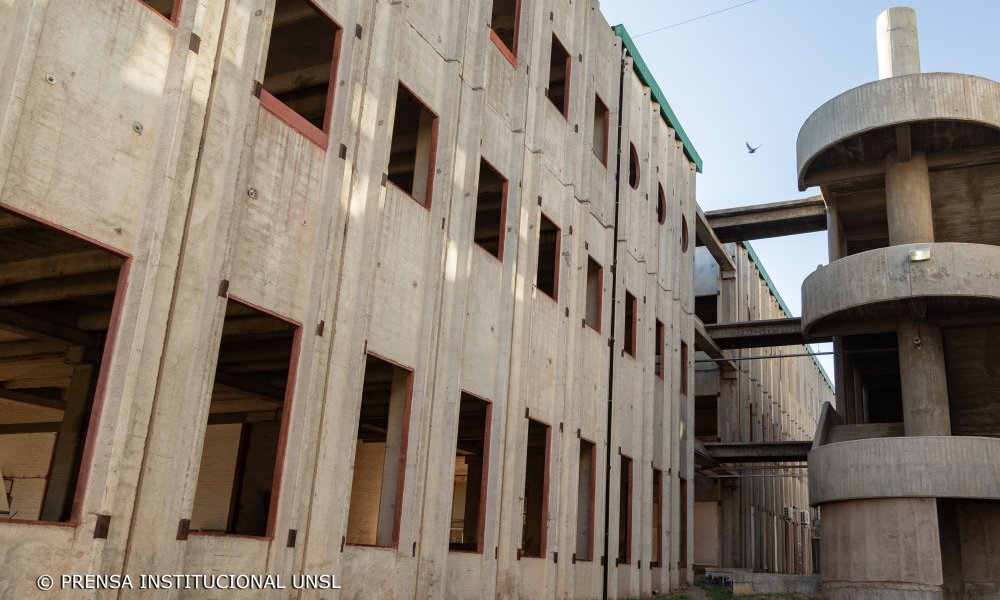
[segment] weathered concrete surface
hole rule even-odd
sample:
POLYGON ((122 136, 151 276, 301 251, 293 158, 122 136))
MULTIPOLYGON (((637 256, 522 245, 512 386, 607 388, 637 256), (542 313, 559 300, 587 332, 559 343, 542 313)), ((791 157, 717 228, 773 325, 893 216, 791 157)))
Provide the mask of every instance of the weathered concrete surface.
MULTIPOLYGON (((876 305, 923 299, 930 307, 941 298, 957 298, 980 301, 1000 306, 1000 273, 995 266, 1000 263, 1000 246, 957 243, 935 243, 894 246, 851 255, 816 270, 805 279, 802 289, 802 328, 808 337, 813 331, 828 332, 833 325, 829 322, 847 318, 852 310, 864 308, 869 312, 876 305), (930 249, 930 260, 916 262, 910 261, 910 251, 930 249)), ((895 314, 895 309, 889 308, 887 314, 895 314)))
POLYGON ((916 12, 910 7, 895 7, 883 11, 878 17, 876 22, 878 65, 879 79, 885 79, 890 77, 920 73, 920 62, 916 12))
POLYGON ((806 191, 805 183, 811 164, 823 151, 839 142, 870 130, 921 121, 944 119, 976 123, 1000 129, 1000 83, 976 76, 950 73, 926 73, 901 76, 868 83, 848 91, 830 100, 815 111, 806 121, 800 130, 797 140, 797 171, 800 191, 806 191))
POLYGON ((927 497, 968 498, 1000 500, 1000 438, 948 436, 873 438, 828 444, 811 451, 809 457, 809 476, 810 502, 815 505, 842 500, 869 498, 927 497))
POLYGON ((821 539, 821 573, 823 594, 830 598, 940 598, 942 576, 936 502, 931 498, 892 498, 828 503, 823 506, 823 533, 821 539))

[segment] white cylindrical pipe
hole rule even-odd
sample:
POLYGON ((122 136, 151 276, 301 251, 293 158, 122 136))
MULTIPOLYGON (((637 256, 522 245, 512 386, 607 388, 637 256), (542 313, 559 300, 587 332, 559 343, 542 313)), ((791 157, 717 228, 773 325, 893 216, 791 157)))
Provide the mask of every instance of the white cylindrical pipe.
POLYGON ((884 79, 895 76, 920 73, 920 65, 916 14, 913 9, 906 7, 894 7, 886 10, 879 15, 876 26, 877 34, 879 79, 884 79))

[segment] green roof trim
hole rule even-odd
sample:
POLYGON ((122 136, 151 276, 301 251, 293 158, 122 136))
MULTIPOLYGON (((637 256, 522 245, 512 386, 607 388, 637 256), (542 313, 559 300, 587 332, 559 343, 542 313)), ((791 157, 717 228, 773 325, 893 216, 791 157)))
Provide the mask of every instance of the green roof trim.
MULTIPOLYGON (((760 274, 766 283, 771 293, 777 301, 780 307, 788 317, 794 316, 782 297, 759 257, 750 242, 745 241, 741 244, 747 251, 750 258, 757 267, 760 274)), ((813 361, 823 376, 831 390, 835 390, 834 383, 823 366, 818 360, 813 351, 807 344, 806 349, 812 357, 813 361)))
POLYGON ((703 162, 666 99, 663 93, 623 24, 619 24, 613 27, 614 34, 621 39, 626 51, 633 59, 634 70, 644 84, 650 88, 653 98, 659 103, 662 117, 667 124, 674 129, 676 138, 682 142, 685 153, 695 165, 698 173, 702 172, 703 162))

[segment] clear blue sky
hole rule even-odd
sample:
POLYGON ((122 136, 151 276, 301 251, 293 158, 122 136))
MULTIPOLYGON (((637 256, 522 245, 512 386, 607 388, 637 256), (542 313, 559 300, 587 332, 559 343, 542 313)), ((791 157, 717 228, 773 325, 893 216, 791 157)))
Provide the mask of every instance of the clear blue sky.
MULTIPOLYGON (((697 200, 705 210, 791 199, 819 193, 819 189, 797 190, 795 143, 800 126, 813 111, 829 99, 849 89, 877 79, 875 22, 879 12, 896 4, 875 0, 760 0, 729 11, 649 35, 643 33, 731 6, 745 0, 605 0, 600 7, 610 24, 624 23, 706 165, 697 182, 697 200), (745 141, 762 147, 753 155, 746 153, 745 141)), ((1000 0, 915 0, 906 4, 917 11, 922 72, 945 71, 974 74, 1000 81, 1000 0)), ((793 313, 800 314, 800 285, 805 276, 827 260, 826 233, 822 232, 752 243, 793 313)), ((824 365, 833 377, 832 361, 824 357, 824 365)))

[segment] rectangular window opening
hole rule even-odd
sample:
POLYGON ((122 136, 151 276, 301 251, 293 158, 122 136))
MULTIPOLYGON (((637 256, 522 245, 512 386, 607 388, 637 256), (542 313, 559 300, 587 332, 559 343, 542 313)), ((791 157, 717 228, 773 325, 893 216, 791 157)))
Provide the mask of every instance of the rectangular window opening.
POLYGON ((520 0, 493 0, 490 25, 492 40, 501 50, 512 64, 516 61, 518 39, 518 24, 520 4, 520 0))
POLYGON ((526 450, 524 500, 522 518, 521 555, 528 557, 544 557, 546 550, 546 523, 548 519, 547 509, 549 469, 550 426, 529 418, 526 450))
POLYGON ((608 140, 610 128, 610 114, 607 105, 603 102, 599 96, 595 95, 595 105, 593 123, 593 134, 592 151, 602 164, 606 166, 608 158, 608 140))
POLYGON ((560 112, 564 118, 568 118, 569 102, 569 87, 571 63, 571 56, 558 38, 553 33, 551 45, 550 67, 547 91, 547 96, 552 103, 560 112))
POLYGON ((658 469, 654 468, 652 482, 652 518, 651 522, 652 534, 652 566, 660 566, 662 563, 662 543, 663 539, 662 518, 663 514, 662 505, 663 490, 662 481, 662 471, 658 469))
POLYGON ((483 552, 482 537, 487 488, 490 403, 463 392, 460 400, 450 530, 449 547, 450 551, 483 552))
POLYGON ((679 534, 679 547, 678 568, 686 568, 688 560, 687 541, 688 519, 687 510, 688 505, 687 492, 687 482, 684 478, 680 478, 679 493, 680 505, 679 534))
POLYGON ((695 314, 705 325, 718 323, 718 304, 719 294, 704 296, 697 296, 695 299, 695 314))
POLYGON ((432 195, 438 121, 438 117, 403 84, 399 83, 396 97, 387 178, 391 183, 425 207, 429 208, 432 195))
POLYGON ((335 78, 336 63, 338 59, 341 29, 309 0, 276 0, 261 92, 261 105, 321 147, 327 148, 332 103, 335 87, 331 83, 335 78))
POLYGON ((664 376, 663 351, 664 353, 664 324, 660 321, 656 319, 655 330, 655 352, 654 367, 655 375, 662 380, 664 376))
POLYGON ((577 561, 588 561, 593 560, 596 479, 595 461, 596 455, 596 444, 581 438, 579 447, 576 546, 575 553, 577 561))
POLYGON ((282 439, 282 425, 288 414, 288 389, 294 354, 296 326, 234 300, 227 303, 219 349, 190 527, 191 531, 256 536, 269 536, 270 514, 277 492, 277 471, 282 439))
POLYGON ((180 0, 139 0, 144 4, 172 23, 176 25, 180 4, 180 0))
POLYGON ((600 264, 588 255, 586 291, 585 321, 587 325, 599 332, 601 328, 603 284, 603 270, 600 264))
POLYGON ((632 459, 623 455, 620 461, 620 468, 619 511, 618 558, 620 564, 631 564, 632 536, 632 459))
POLYGON ((697 438, 702 441, 713 442, 719 441, 718 424, 718 397, 714 395, 709 396, 695 396, 695 434, 697 438))
POLYGON ((680 349, 680 391, 683 395, 688 393, 688 379, 689 377, 688 372, 689 352, 687 343, 682 341, 680 349))
POLYGON ((353 545, 396 547, 398 540, 399 519, 401 511, 397 503, 402 497, 403 479, 406 457, 406 432, 413 372, 368 354, 365 366, 350 497, 346 542, 353 545))
POLYGON ((636 353, 637 306, 637 298, 630 293, 626 291, 625 306, 625 316, 623 344, 624 353, 634 357, 636 353))
POLYGON ((481 157, 480 162, 477 190, 477 199, 474 230, 474 239, 475 243, 498 259, 502 261, 504 248, 506 201, 509 181, 481 157))
POLYGON ((543 214, 540 214, 539 243, 536 274, 536 287, 554 300, 558 300, 559 258, 561 239, 561 230, 543 214))
POLYGON ((0 478, 4 484, 0 492, 0 520, 67 522, 78 519, 79 486, 88 448, 92 448, 91 421, 99 415, 98 381, 105 377, 105 359, 114 334, 114 318, 121 296, 119 284, 125 259, 97 245, 40 222, 0 208, 0 404, 0 478))

